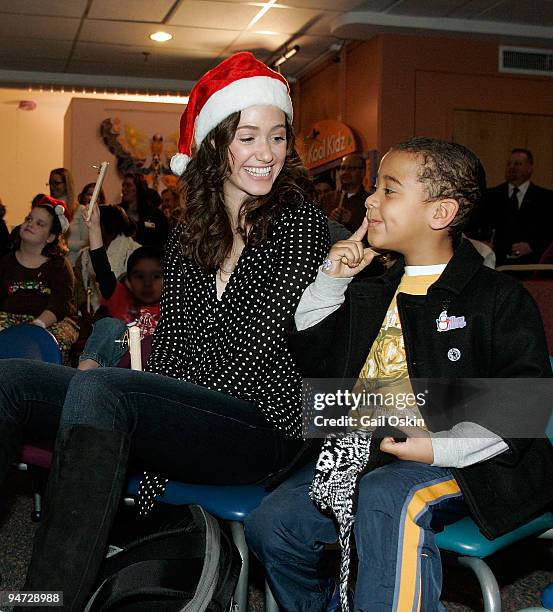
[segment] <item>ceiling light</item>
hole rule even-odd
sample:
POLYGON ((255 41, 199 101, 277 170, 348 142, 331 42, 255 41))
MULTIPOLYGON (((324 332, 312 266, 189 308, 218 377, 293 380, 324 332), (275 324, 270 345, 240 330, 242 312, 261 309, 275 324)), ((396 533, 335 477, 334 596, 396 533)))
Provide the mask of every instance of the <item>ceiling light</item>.
POLYGON ((300 50, 300 46, 298 45, 294 45, 294 46, 285 51, 274 63, 272 66, 277 67, 281 65, 293 56, 300 50))
POLYGON ((160 31, 150 34, 149 38, 157 42, 166 42, 172 39, 173 37, 172 35, 166 32, 160 31))
POLYGON ((254 16, 246 28, 248 30, 252 28, 268 11, 275 3, 276 5, 277 0, 268 0, 267 4, 261 5, 262 7, 258 13, 254 16))

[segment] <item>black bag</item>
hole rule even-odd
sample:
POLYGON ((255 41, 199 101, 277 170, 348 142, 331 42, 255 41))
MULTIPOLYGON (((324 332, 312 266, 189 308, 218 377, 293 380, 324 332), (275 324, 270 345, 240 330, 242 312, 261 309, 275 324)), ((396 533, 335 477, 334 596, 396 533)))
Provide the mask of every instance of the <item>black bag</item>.
POLYGON ((240 555, 224 525, 198 505, 180 506, 157 505, 149 518, 132 521, 131 533, 124 533, 125 529, 116 528, 117 535, 123 539, 110 549, 101 569, 96 589, 83 612, 226 612, 232 609, 232 599, 241 567, 240 555), (132 531, 138 531, 141 537, 133 539, 132 531))

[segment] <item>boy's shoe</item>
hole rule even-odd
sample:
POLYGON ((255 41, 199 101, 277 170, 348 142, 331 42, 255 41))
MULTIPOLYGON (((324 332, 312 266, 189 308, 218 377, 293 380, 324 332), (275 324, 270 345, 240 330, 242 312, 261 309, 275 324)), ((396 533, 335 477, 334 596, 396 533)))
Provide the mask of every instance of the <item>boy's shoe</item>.
MULTIPOLYGON (((327 605, 326 612, 340 612, 341 609, 340 604, 339 588, 337 587, 334 594, 330 600, 327 605)), ((348 601, 350 610, 354 610, 353 609, 354 594, 352 590, 348 588, 348 601)))

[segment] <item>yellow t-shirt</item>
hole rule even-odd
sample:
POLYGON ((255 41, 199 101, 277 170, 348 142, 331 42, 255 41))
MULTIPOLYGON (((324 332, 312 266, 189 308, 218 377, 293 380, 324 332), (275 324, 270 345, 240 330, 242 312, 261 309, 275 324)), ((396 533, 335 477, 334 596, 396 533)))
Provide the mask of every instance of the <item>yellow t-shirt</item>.
POLYGON ((362 389, 378 397, 382 394, 383 403, 360 410, 374 417, 384 414, 403 414, 410 417, 421 419, 416 403, 410 402, 405 407, 405 399, 413 394, 408 372, 404 341, 397 305, 397 293, 402 293, 414 295, 426 295, 429 287, 439 278, 440 273, 409 276, 404 274, 388 309, 380 330, 370 350, 369 354, 361 371, 355 389, 358 393, 362 389))

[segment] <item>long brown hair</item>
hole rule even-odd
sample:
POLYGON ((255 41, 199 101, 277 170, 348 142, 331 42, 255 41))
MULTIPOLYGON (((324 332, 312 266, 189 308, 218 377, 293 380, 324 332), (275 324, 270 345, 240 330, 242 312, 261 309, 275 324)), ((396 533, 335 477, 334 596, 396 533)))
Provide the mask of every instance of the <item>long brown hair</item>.
POLYGON ((65 195, 71 216, 73 215, 78 206, 74 184, 73 178, 71 173, 68 169, 64 168, 56 168, 50 171, 49 181, 54 173, 62 177, 65 183, 65 195))
MULTIPOLYGON (((221 264, 233 246, 233 230, 224 205, 223 186, 230 173, 228 149, 234 138, 240 118, 240 111, 227 117, 208 134, 192 157, 182 177, 182 181, 186 205, 182 217, 181 245, 185 256, 192 258, 198 265, 206 270, 214 270, 221 264)), ((249 196, 243 202, 240 213, 247 229, 235 228, 242 235, 246 246, 255 246, 267 238, 271 222, 283 209, 300 205, 306 196, 313 196, 313 186, 296 151, 293 130, 286 117, 287 154, 284 164, 269 193, 263 196, 249 196)))

